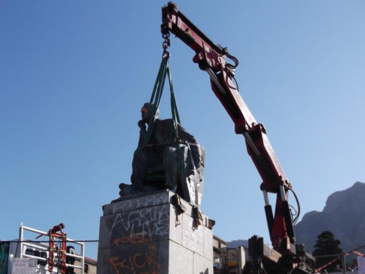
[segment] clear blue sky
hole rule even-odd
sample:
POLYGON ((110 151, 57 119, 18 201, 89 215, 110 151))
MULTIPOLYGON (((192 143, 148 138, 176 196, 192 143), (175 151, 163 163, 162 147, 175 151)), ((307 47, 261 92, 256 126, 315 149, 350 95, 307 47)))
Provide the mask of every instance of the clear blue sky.
MULTIPOLYGON (((0 208, 1 216, 0 239, 16 239, 19 223, 45 231, 62 221, 66 224, 65 230, 72 239, 98 239, 99 223, 103 205, 118 197, 118 183, 130 181, 132 155, 137 144, 140 108, 150 97, 162 54, 161 21, 161 8, 167 1, 95 0, 0 0, 0 208)), ((348 188, 358 181, 365 181, 364 157, 365 49, 365 2, 361 0, 275 1, 180 1, 178 8, 215 42, 227 47, 241 62, 236 72, 242 96, 257 120, 264 124, 273 147, 300 200, 303 214, 313 210, 321 211, 330 193, 348 188)), ((217 221, 214 233, 223 240, 247 239, 256 233, 269 242, 260 188, 261 180, 247 153, 243 137, 234 133, 234 125, 211 90, 208 77, 192 60, 194 52, 174 36, 170 51, 172 56, 170 61, 182 125, 194 134, 206 150, 205 190, 202 208, 205 214, 217 221)), ((169 98, 167 91, 162 99, 161 118, 170 118, 169 98)))

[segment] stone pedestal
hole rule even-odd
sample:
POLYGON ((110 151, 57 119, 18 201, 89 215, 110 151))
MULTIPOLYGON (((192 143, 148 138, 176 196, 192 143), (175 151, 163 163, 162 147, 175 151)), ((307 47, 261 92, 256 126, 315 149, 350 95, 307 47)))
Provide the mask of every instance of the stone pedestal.
POLYGON ((194 208, 183 200, 181 201, 186 210, 183 212, 172 203, 175 193, 164 190, 146 195, 140 195, 114 202, 103 207, 104 212, 100 222, 99 246, 98 255, 98 274, 169 274, 213 274, 213 234, 209 218, 203 215, 203 223, 197 227, 194 217, 194 208))

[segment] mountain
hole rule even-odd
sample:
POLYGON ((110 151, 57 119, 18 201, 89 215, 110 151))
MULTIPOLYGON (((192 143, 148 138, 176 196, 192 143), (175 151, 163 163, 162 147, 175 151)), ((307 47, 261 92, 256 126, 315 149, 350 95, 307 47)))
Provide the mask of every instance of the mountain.
POLYGON ((345 190, 336 192, 330 195, 322 212, 314 211, 305 214, 300 222, 295 227, 297 243, 304 243, 307 251, 312 251, 318 236, 324 231, 329 230, 334 234, 335 238, 341 241, 340 247, 346 252, 365 244, 365 205, 364 201, 365 195, 365 183, 360 182, 356 182, 353 186, 345 190))
POLYGON ((244 246, 248 248, 248 240, 232 240, 234 241, 227 242, 227 247, 230 248, 236 248, 240 246, 244 246))

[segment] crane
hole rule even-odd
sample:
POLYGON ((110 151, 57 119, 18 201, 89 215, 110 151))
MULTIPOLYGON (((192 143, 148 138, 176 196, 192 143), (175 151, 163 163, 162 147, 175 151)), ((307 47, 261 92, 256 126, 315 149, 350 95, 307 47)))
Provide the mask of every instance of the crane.
POLYGON ((236 134, 243 135, 248 153, 251 158, 263 181, 260 187, 263 193, 265 204, 265 211, 268 228, 273 248, 266 245, 261 237, 253 236, 249 241, 249 249, 251 260, 251 268, 249 272, 255 274, 267 272, 280 274, 289 273, 312 273, 315 259, 305 251, 304 245, 296 243, 294 225, 300 215, 293 216, 288 202, 289 192, 293 193, 297 201, 299 212, 299 202, 285 173, 268 139, 264 125, 256 120, 240 95, 235 77, 235 70, 239 63, 237 59, 229 53, 227 48, 214 43, 200 30, 180 11, 175 3, 170 2, 162 8, 162 18, 161 31, 163 39, 163 58, 169 58, 170 54, 168 50, 171 44, 170 33, 174 34, 195 52, 193 62, 198 64, 200 69, 207 72, 209 76, 212 90, 234 122, 236 134), (276 195, 276 202, 274 212, 269 201, 268 194, 276 195), (228 59, 235 64, 228 63, 228 59))

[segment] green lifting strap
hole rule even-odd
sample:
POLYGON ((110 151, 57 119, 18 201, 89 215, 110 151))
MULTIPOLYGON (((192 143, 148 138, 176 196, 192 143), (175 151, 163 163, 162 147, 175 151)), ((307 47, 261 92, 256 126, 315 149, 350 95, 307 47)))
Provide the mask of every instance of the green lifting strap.
POLYGON ((170 70, 168 62, 167 64, 167 71, 170 87, 170 101, 171 105, 172 117, 174 125, 175 133, 175 141, 180 138, 179 137, 178 132, 178 128, 177 123, 181 124, 180 121, 176 99, 175 95, 174 90, 171 73, 170 70))
POLYGON ((168 58, 164 57, 162 60, 156 80, 150 100, 150 103, 154 104, 155 108, 153 109, 153 113, 150 119, 146 136, 142 146, 137 148, 135 152, 134 151, 134 156, 144 148, 148 143, 150 139, 156 117, 155 116, 160 103, 163 92, 166 76, 168 77, 170 88, 171 105, 172 117, 174 128, 174 132, 175 142, 179 138, 178 133, 178 122, 180 125, 180 119, 177 106, 174 90, 171 73, 168 61, 168 58))

